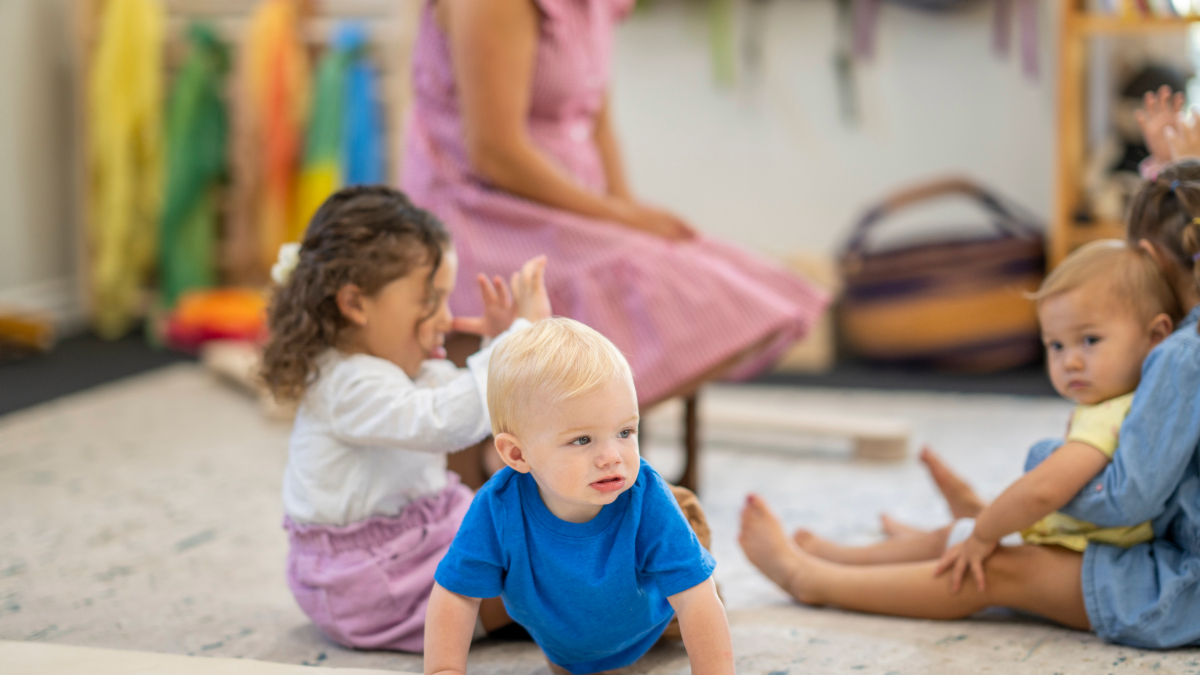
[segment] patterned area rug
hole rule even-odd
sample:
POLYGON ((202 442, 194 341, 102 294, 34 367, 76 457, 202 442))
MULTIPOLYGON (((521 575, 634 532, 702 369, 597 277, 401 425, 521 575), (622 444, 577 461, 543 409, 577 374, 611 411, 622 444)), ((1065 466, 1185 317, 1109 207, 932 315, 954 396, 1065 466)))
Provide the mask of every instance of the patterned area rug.
MULTIPOLYGON (((261 660, 318 666, 421 671, 420 656, 344 650, 323 638, 297 609, 284 583, 285 536, 282 530, 279 492, 289 426, 263 418, 253 401, 190 364, 180 364, 0 418, 0 639, 261 660)), ((1093 636, 1059 628, 1037 619, 995 610, 962 622, 910 621, 807 608, 791 602, 751 567, 736 545, 737 516, 743 496, 752 489, 767 497, 790 526, 804 526, 837 540, 864 543, 879 537, 878 514, 883 510, 919 526, 940 526, 949 516, 916 462, 872 463, 854 459, 840 440, 739 436, 713 429, 703 458, 701 497, 713 526, 717 573, 729 610, 740 672, 779 675, 806 673, 1037 672, 1085 673, 1159 670, 1200 674, 1200 650, 1156 653, 1105 645, 1093 636)), ((818 391, 788 388, 716 386, 705 391, 705 406, 753 403, 766 409, 801 409, 907 420, 914 427, 913 448, 929 442, 990 498, 1019 474, 1026 448, 1037 439, 1062 433, 1070 405, 1054 399, 969 395, 818 391)), ((540 652, 530 643, 481 643, 472 650, 471 674, 548 673, 540 652)), ((668 407, 650 417, 646 456, 668 476, 677 469, 673 411, 668 407)), ((681 645, 658 647, 627 672, 665 674, 689 672, 681 645)))

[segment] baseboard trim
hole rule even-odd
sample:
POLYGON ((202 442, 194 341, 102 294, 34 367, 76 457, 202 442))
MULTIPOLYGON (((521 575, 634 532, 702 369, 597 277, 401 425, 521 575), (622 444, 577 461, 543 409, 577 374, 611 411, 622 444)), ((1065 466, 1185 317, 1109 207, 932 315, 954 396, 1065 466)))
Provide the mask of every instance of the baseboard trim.
POLYGON ((79 298, 79 292, 76 279, 72 277, 63 277, 6 289, 0 289, 0 311, 7 309, 27 310, 47 313, 54 319, 58 335, 68 335, 83 330, 87 324, 85 312, 79 298))

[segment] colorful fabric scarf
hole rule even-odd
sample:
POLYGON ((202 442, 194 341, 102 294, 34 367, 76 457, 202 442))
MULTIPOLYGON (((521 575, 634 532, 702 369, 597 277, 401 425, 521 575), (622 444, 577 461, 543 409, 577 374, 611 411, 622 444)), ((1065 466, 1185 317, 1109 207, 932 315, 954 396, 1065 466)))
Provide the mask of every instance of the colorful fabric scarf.
POLYGON ((160 265, 161 301, 164 307, 172 307, 181 293, 189 289, 211 287, 217 282, 215 253, 218 214, 214 192, 224 180, 227 172, 226 149, 228 122, 221 94, 223 80, 228 68, 228 55, 211 27, 197 24, 190 27, 190 52, 179 72, 171 95, 167 116, 167 162, 166 189, 160 233, 160 265))
POLYGON ((340 30, 330 50, 320 62, 317 73, 314 111, 309 128, 297 199, 296 215, 291 240, 296 241, 302 237, 309 220, 324 201, 341 186, 383 182, 382 137, 375 91, 377 76, 366 56, 366 31, 360 24, 348 24, 340 30))
POLYGON ((89 238, 91 250, 90 270, 94 326, 100 335, 114 339, 127 331, 142 310, 142 291, 155 257, 157 228, 162 192, 162 53, 165 19, 161 5, 154 0, 109 0, 104 6, 96 48, 87 84, 89 238))
POLYGON ((294 234, 297 174, 301 152, 303 130, 307 124, 310 101, 310 70, 307 52, 302 40, 300 8, 295 0, 265 0, 253 14, 238 60, 235 93, 234 132, 234 204, 225 251, 230 280, 235 283, 252 283, 264 281, 280 247, 294 234))

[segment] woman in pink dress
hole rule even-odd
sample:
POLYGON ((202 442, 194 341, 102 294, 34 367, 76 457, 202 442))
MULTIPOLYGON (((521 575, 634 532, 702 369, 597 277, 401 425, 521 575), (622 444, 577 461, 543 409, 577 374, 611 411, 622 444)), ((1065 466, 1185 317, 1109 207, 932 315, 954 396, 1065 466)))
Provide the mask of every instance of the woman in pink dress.
POLYGON ((437 214, 452 232, 460 263, 458 285, 450 307, 459 316, 477 316, 481 311, 476 275, 508 275, 534 254, 548 255, 546 281, 555 313, 576 319, 606 334, 630 359, 640 403, 647 405, 691 391, 708 378, 753 376, 771 365, 787 347, 807 332, 828 303, 826 295, 770 261, 695 232, 677 216, 637 201, 628 189, 612 127, 608 91, 613 28, 631 9, 633 0, 431 0, 423 8, 414 56, 414 104, 406 142, 401 185, 415 203, 437 214))

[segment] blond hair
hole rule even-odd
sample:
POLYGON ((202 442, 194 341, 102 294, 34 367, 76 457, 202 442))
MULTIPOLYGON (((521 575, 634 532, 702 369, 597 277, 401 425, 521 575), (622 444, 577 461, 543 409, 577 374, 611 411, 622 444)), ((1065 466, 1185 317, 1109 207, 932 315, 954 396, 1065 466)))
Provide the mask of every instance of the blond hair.
POLYGON ((1038 291, 1032 295, 1039 308, 1046 299, 1076 289, 1093 280, 1102 279, 1109 283, 1109 290, 1131 311, 1139 318, 1148 321, 1159 314, 1166 314, 1176 323, 1182 315, 1173 291, 1156 263, 1147 252, 1122 240, 1110 239, 1092 242, 1078 249, 1060 263, 1044 281, 1038 291))
POLYGON ((581 323, 567 318, 552 318, 537 322, 532 327, 514 334, 497 346, 490 360, 487 385, 487 401, 491 416, 493 434, 513 433, 534 397, 546 402, 555 403, 589 392, 619 379, 627 379, 632 387, 632 374, 625 356, 604 335, 581 323))

